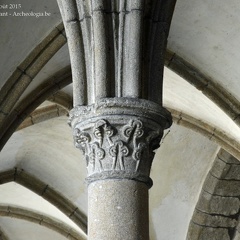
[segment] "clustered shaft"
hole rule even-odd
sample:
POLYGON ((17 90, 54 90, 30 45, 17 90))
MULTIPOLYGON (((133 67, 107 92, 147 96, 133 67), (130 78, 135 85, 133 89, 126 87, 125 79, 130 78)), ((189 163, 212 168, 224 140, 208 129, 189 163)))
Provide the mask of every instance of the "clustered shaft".
POLYGON ((164 58, 171 19, 176 0, 58 0, 67 36, 71 62, 73 83, 74 108, 70 113, 69 123, 73 130, 74 141, 77 148, 81 149, 85 156, 88 173, 87 180, 89 184, 89 228, 88 232, 89 240, 115 239, 144 240, 149 240, 148 211, 148 190, 152 185, 152 181, 149 176, 155 149, 159 148, 159 144, 164 130, 172 124, 171 114, 162 107, 162 89, 164 62, 164 58))
POLYGON ((73 81, 74 108, 71 113, 70 122, 73 130, 75 145, 83 151, 86 157, 88 173, 88 181, 93 181, 97 179, 114 178, 122 178, 133 179, 144 182, 151 186, 149 174, 153 157, 153 152, 159 145, 160 140, 163 134, 163 130, 171 125, 171 115, 162 108, 162 88, 164 61, 164 57, 171 19, 176 0, 67 0, 58 0, 67 35, 71 62, 73 81))
POLYGON ((58 0, 66 31, 71 61, 73 81, 74 101, 74 105, 87 105, 94 104, 98 99, 110 97, 118 97, 139 98, 149 100, 162 105, 162 86, 164 62, 164 58, 171 19, 176 0, 85 0, 58 0))

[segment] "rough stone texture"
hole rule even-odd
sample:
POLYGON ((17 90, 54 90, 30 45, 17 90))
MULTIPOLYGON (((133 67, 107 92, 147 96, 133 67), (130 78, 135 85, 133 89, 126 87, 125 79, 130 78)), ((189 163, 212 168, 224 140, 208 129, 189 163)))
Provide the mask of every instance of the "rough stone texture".
POLYGON ((201 194, 201 198, 198 202, 196 208, 203 212, 209 213, 212 214, 219 214, 227 216, 233 215, 237 213, 240 207, 240 202, 238 198, 228 197, 214 196, 204 191, 203 190, 201 194))
POLYGON ((218 227, 233 228, 237 226, 237 220, 235 219, 230 218, 222 216, 216 215, 212 215, 201 212, 197 210, 195 210, 195 214, 193 216, 192 220, 193 222, 203 226, 204 225, 210 227, 218 227))
POLYGON ((221 159, 221 158, 218 154, 218 158, 216 158, 216 161, 214 167, 211 171, 212 175, 213 175, 218 178, 222 179, 231 180, 239 180, 240 182, 240 168, 239 161, 236 159, 230 157, 221 159))
POLYGON ((63 19, 68 39, 69 50, 73 74, 74 96, 74 106, 78 105, 93 104, 96 99, 111 97, 126 97, 147 99, 157 103, 162 104, 162 85, 164 61, 164 56, 172 15, 176 0, 166 1, 149 0, 144 2, 140 0, 134 1, 105 1, 101 0, 85 1, 68 1, 58 0, 58 2, 63 19))
POLYGON ((221 149, 216 157, 215 161, 206 179, 195 210, 188 231, 187 239, 191 240, 208 239, 226 239, 237 240, 238 231, 237 231, 239 219, 240 199, 240 182, 238 178, 240 174, 240 170, 238 160, 222 149, 221 149))
POLYGON ((235 197, 240 196, 240 190, 239 186, 240 182, 239 181, 229 180, 220 180, 210 174, 209 174, 207 178, 203 189, 208 192, 210 193, 214 193, 221 196, 228 196, 235 197))
POLYGON ((89 228, 88 239, 101 240, 120 240, 124 239, 131 240, 149 240, 148 202, 148 189, 145 184, 130 180, 104 180, 91 183, 88 188, 89 194, 89 210, 88 214, 89 222, 89 228))
POLYGON ((235 232, 234 240, 239 240, 240 238, 240 234, 239 230, 235 232))
POLYGON ((235 164, 240 165, 240 161, 234 157, 226 151, 223 149, 221 149, 218 154, 218 158, 219 158, 225 162, 231 164, 235 164))
POLYGON ((224 178, 228 180, 239 180, 240 182, 240 165, 234 165, 236 164, 232 165, 229 167, 229 171, 225 174, 224 178))
POLYGON ((198 240, 230 240, 230 238, 228 234, 228 230, 225 228, 215 228, 200 226, 196 224, 192 223, 191 222, 189 229, 188 235, 186 239, 189 240, 197 239, 198 240))
POLYGON ((122 98, 103 99, 90 106, 77 107, 70 112, 70 125, 72 125, 75 144, 75 146, 81 149, 85 155, 87 164, 88 174, 87 180, 90 182, 101 179, 114 178, 120 178, 133 179, 141 182, 145 182, 151 188, 152 182, 149 177, 151 165, 154 155, 153 151, 159 147, 159 143, 164 129, 170 126, 171 122, 171 118, 169 113, 158 105, 146 100, 122 98))
POLYGON ((58 0, 66 31, 72 68, 74 109, 70 113, 70 124, 73 130, 74 142, 76 147, 82 150, 86 159, 88 174, 87 180, 89 184, 89 239, 100 240, 114 239, 145 240, 149 239, 148 226, 148 193, 147 188, 151 187, 152 181, 149 176, 155 149, 159 148, 159 143, 163 134, 163 130, 169 127, 172 122, 170 113, 162 107, 162 88, 164 61, 164 56, 170 24, 176 0, 162 1, 143 1, 139 0, 131 1, 106 1, 102 0, 82 1, 68 1, 58 0))
POLYGON ((211 170, 212 175, 216 177, 216 178, 223 179, 228 173, 230 169, 231 165, 227 164, 219 158, 217 157, 215 160, 214 166, 211 170))

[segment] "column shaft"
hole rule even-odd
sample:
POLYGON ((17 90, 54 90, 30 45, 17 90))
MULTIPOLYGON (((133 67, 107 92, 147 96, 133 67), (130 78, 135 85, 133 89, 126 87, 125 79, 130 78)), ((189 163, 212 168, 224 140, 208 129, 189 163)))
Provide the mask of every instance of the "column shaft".
POLYGON ((88 188, 89 199, 88 200, 89 207, 88 216, 89 225, 88 240, 149 240, 148 199, 148 187, 143 183, 125 179, 119 180, 113 179, 111 180, 104 180, 91 183, 88 188))
POLYGON ((70 112, 70 120, 73 131, 75 146, 84 152, 86 159, 88 174, 86 179, 89 184, 88 191, 89 196, 88 219, 89 240, 149 240, 148 211, 148 190, 152 185, 152 181, 149 176, 155 149, 159 147, 159 142, 163 134, 163 130, 171 125, 171 114, 155 103, 145 100, 126 98, 106 98, 97 101, 93 106, 78 106, 70 112))

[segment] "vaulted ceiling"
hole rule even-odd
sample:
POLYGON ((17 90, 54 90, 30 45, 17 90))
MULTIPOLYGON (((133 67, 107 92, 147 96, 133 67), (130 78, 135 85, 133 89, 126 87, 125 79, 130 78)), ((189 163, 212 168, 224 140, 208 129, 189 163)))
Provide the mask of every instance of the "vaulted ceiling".
MULTIPOLYGON (((155 157, 151 174, 154 184, 150 191, 150 239, 155 240, 240 239, 238 216, 239 218, 240 144, 240 86, 239 81, 240 69, 237 65, 240 61, 239 44, 240 40, 239 27, 239 2, 235 0, 226 1, 220 0, 177 0, 171 26, 165 62, 163 105, 171 111, 175 123, 165 133, 155 157)), ((58 6, 56 1, 21 0, 21 9, 9 10, 9 12, 47 12, 52 14, 47 17, 0 17, 0 150, 0 239, 18 240, 29 239, 87 239, 87 187, 84 181, 86 174, 85 162, 82 155, 73 145, 71 130, 67 124, 68 112, 72 107, 71 71, 67 41, 58 6)))

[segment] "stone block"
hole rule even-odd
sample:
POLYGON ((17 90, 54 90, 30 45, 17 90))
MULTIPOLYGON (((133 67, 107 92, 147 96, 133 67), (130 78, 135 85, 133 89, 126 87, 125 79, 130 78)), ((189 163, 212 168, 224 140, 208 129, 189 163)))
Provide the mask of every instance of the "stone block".
POLYGON ((15 104, 16 102, 19 98, 23 92, 28 86, 32 80, 28 75, 24 74, 22 74, 17 83, 12 87, 10 91, 9 96, 12 96, 10 97, 6 97, 4 102, 1 104, 1 108, 0 110, 5 113, 8 113, 15 104))
POLYGON ((229 216, 238 213, 240 206, 240 202, 238 198, 228 197, 214 196, 204 191, 202 191, 202 192, 196 207, 197 209, 210 214, 219 214, 229 216))
POLYGON ((225 175, 224 178, 230 180, 239 180, 240 182, 240 165, 237 165, 233 164, 235 165, 230 165, 229 170, 225 175))
POLYGON ((231 166, 217 157, 215 161, 211 170, 212 175, 216 176, 215 177, 223 179, 230 169, 231 166))
MULTIPOLYGON (((20 69, 25 70, 30 67, 35 60, 38 56, 44 49, 49 43, 51 41, 59 34, 59 31, 56 27, 39 45, 35 48, 19 66, 20 69)), ((62 25, 59 25, 60 29, 62 25)))
POLYGON ((200 226, 193 223, 191 223, 189 227, 189 231, 188 233, 187 240, 230 240, 229 233, 228 235, 228 230, 224 228, 215 228, 200 226))
POLYGON ((234 157, 226 151, 223 149, 221 149, 218 154, 218 158, 219 158, 224 161, 224 162, 229 163, 240 165, 240 161, 239 161, 234 157))
POLYGON ((212 194, 214 194, 222 196, 235 197, 240 196, 240 181, 222 180, 220 180, 210 174, 209 173, 204 184, 203 189, 208 192, 212 194))
POLYGON ((229 228, 233 228, 237 226, 237 220, 230 218, 222 216, 216 215, 212 215, 201 212, 197 210, 195 210, 192 220, 195 223, 204 226, 217 228, 220 227, 229 228))
POLYGON ((3 85, 1 89, 0 102, 1 102, 6 99, 5 98, 13 86, 18 80, 20 77, 21 79, 22 74, 23 74, 21 70, 17 68, 12 74, 5 84, 3 85))

